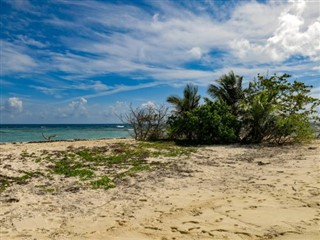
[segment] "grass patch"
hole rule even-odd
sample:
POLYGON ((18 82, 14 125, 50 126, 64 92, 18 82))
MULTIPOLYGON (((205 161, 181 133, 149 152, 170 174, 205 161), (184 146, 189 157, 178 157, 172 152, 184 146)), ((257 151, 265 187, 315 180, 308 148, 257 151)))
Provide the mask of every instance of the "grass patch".
POLYGON ((33 177, 43 176, 43 174, 42 173, 38 171, 32 172, 27 172, 23 171, 24 174, 22 176, 16 177, 11 177, 3 175, 0 174, 0 192, 2 192, 4 191, 13 184, 23 185, 28 183, 33 177))
POLYGON ((50 193, 52 193, 56 191, 54 188, 47 188, 46 187, 45 192, 50 193))
POLYGON ((151 167, 147 165, 136 165, 138 166, 134 166, 129 169, 129 171, 137 172, 140 171, 147 171, 151 170, 151 167))
POLYGON ((24 184, 28 183, 31 178, 36 177, 43 176, 43 174, 42 173, 38 171, 30 172, 23 171, 24 175, 23 175, 19 177, 15 177, 14 180, 16 183, 20 184, 24 184))
POLYGON ((110 178, 108 176, 104 176, 99 179, 94 181, 91 181, 91 186, 95 189, 103 189, 108 190, 106 189, 114 188, 115 186, 112 182, 110 178))
POLYGON ((20 155, 21 158, 23 159, 30 158, 35 156, 35 153, 28 153, 27 150, 23 150, 20 155))
MULTIPOLYGON (((189 156, 196 148, 177 146, 174 142, 166 141, 157 141, 155 142, 135 142, 134 144, 122 143, 117 143, 111 144, 101 147, 88 148, 84 147, 79 148, 67 147, 67 151, 42 151, 41 156, 38 157, 25 151, 21 153, 21 158, 34 158, 34 162, 49 163, 46 178, 54 180, 53 174, 61 175, 67 177, 76 177, 81 180, 83 184, 95 189, 97 188, 106 189, 115 187, 115 182, 121 181, 124 177, 129 176, 134 177, 139 171, 151 171, 165 167, 161 164, 147 163, 147 157, 175 157, 183 155, 189 156), (107 172, 108 176, 104 176, 107 172)), ((13 181, 21 185, 27 182, 37 174, 33 173, 25 173, 22 176, 13 180, 0 177, 0 190, 8 187, 13 181)), ((48 185, 48 192, 55 190, 48 185)))
POLYGON ((126 162, 127 158, 128 159, 127 155, 123 154, 119 154, 121 155, 112 155, 106 158, 107 162, 107 163, 114 164, 118 164, 126 162))
POLYGON ((5 189, 6 191, 6 188, 10 186, 10 178, 6 176, 2 175, 0 175, 0 193, 4 191, 5 189))
POLYGON ((82 163, 78 162, 73 162, 67 160, 67 159, 63 159, 55 162, 55 164, 52 168, 52 172, 56 174, 63 175, 67 177, 80 177, 81 180, 84 180, 93 178, 95 175, 95 174, 92 170, 88 169, 86 169, 84 165, 82 163))

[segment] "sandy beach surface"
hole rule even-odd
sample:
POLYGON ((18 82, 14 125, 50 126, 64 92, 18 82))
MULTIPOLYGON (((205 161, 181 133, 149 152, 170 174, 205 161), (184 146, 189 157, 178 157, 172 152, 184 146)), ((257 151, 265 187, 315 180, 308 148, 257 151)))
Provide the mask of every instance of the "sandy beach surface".
MULTIPOLYGON (((135 239, 139 240, 152 239, 164 240, 193 239, 226 239, 241 240, 246 239, 313 240, 320 239, 320 141, 311 144, 279 147, 265 146, 199 146, 191 155, 150 157, 148 161, 158 161, 166 164, 151 171, 142 171, 127 177, 113 188, 107 190, 77 187, 73 178, 56 175, 52 178, 38 176, 23 184, 12 184, 0 193, 0 239, 42 239, 135 239)), ((70 141, 60 142, 0 144, 0 178, 20 176, 22 171, 46 171, 46 162, 33 160, 42 153, 80 147, 93 147, 102 146, 107 148, 111 144, 122 142, 135 144, 133 140, 115 140, 70 141), (23 157, 27 151, 29 157, 23 157)))

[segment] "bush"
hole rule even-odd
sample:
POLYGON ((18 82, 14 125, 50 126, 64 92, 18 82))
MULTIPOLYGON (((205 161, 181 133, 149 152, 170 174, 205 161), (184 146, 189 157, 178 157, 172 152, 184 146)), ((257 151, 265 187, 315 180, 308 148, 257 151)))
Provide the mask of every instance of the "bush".
POLYGON ((245 90, 245 96, 240 105, 241 111, 241 120, 243 125, 242 132, 242 141, 248 143, 259 143, 263 141, 275 142, 281 144, 291 142, 298 142, 307 141, 313 138, 315 134, 311 124, 312 121, 316 122, 320 119, 314 115, 317 113, 316 109, 320 104, 320 100, 309 96, 312 86, 308 86, 301 82, 295 81, 292 83, 287 80, 291 75, 284 74, 280 76, 275 75, 269 78, 258 75, 258 81, 249 83, 249 88, 245 90))
POLYGON ((129 123, 133 128, 134 134, 134 138, 137 140, 157 140, 165 138, 165 131, 166 127, 167 117, 168 108, 164 106, 148 105, 140 107, 133 109, 130 105, 130 112, 119 118, 125 123, 129 123))
POLYGON ((232 143, 238 141, 238 135, 240 127, 240 123, 232 113, 230 108, 225 103, 221 101, 217 101, 213 102, 206 100, 206 103, 190 111, 185 112, 185 114, 176 116, 171 116, 168 121, 170 137, 176 140, 186 140, 199 142, 204 143, 232 143))

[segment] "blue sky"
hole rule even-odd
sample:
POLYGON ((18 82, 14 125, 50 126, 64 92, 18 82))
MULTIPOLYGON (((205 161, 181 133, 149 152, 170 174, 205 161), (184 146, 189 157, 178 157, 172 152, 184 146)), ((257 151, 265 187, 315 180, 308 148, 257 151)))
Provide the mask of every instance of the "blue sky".
POLYGON ((207 86, 220 76, 232 70, 239 75, 243 75, 246 83, 259 74, 288 73, 297 79, 315 87, 311 95, 320 98, 320 3, 316 1, 245 1, 187 0, 183 1, 149 0, 130 1, 118 0, 112 1, 90 0, 1 0, 1 69, 0 73, 1 95, 0 111, 1 115, 1 123, 108 123, 119 122, 116 115, 125 112, 129 105, 138 106, 148 103, 163 104, 169 94, 181 94, 184 84, 191 82, 199 86, 200 94, 205 97, 207 86))

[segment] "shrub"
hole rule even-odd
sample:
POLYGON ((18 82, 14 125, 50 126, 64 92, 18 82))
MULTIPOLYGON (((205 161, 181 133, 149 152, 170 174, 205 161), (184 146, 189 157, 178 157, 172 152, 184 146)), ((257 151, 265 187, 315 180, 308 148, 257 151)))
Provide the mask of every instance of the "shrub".
POLYGON ((144 106, 133 109, 131 106, 129 111, 130 112, 121 117, 121 120, 126 123, 128 123, 133 127, 134 135, 135 140, 158 140, 164 138, 165 134, 166 124, 167 118, 168 108, 162 105, 163 106, 149 105, 144 106))
POLYGON ((300 142, 310 140, 314 135, 313 129, 311 125, 311 121, 320 121, 315 115, 317 113, 316 109, 320 104, 320 100, 309 96, 312 86, 308 86, 301 82, 295 81, 293 83, 288 81, 290 75, 284 74, 280 76, 274 75, 268 78, 258 75, 258 80, 250 83, 248 89, 245 90, 245 97, 241 102, 240 106, 241 110, 241 119, 243 126, 242 130, 243 136, 242 141, 249 143, 257 143, 265 141, 275 142, 279 144, 290 142, 300 142))
POLYGON ((219 101, 212 102, 206 99, 206 103, 190 111, 187 111, 184 115, 172 116, 170 117, 168 122, 169 126, 169 132, 171 137, 176 140, 188 140, 200 142, 205 143, 232 143, 237 141, 239 129, 240 125, 235 116, 231 113, 231 109, 227 106, 225 102, 219 101))

